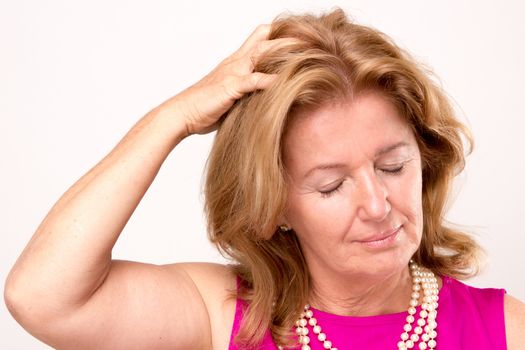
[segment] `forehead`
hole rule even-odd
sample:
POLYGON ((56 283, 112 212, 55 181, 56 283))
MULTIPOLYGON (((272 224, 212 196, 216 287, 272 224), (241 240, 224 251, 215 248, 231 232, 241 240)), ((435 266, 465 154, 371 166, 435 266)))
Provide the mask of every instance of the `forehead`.
POLYGON ((376 157, 377 153, 395 143, 404 142, 411 146, 417 145, 410 127, 404 118, 390 101, 382 95, 376 92, 368 92, 356 96, 351 100, 341 100, 328 103, 312 111, 303 110, 294 115, 288 126, 283 145, 283 153, 285 164, 289 167, 304 167, 332 161, 337 162, 346 161, 351 166, 364 160, 376 157))

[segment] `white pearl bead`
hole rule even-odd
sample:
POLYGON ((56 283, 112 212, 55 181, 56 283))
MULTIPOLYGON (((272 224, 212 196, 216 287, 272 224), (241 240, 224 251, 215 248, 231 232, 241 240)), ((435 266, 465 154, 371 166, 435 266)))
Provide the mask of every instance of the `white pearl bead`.
POLYGON ((303 338, 303 343, 301 344, 309 344, 310 342, 310 338, 308 336, 304 335, 303 338))
MULTIPOLYGON (((420 267, 411 260, 409 265, 413 284, 406 323, 403 328, 404 332, 400 334, 401 340, 397 343, 398 349, 411 349, 418 343, 419 350, 434 349, 438 343, 435 340, 437 333, 435 329, 437 325, 436 319, 439 296, 438 295, 439 291, 436 277, 431 271, 420 267), (413 328, 411 324, 414 323, 417 310, 418 301, 421 295, 420 290, 423 295, 423 300, 420 313, 416 323, 416 327, 413 328), (413 330, 412 334, 409 333, 413 330)), ((307 325, 312 327, 313 334, 316 334, 318 339, 323 345, 323 349, 328 349, 337 350, 327 338, 326 334, 320 331, 322 330, 309 305, 307 303, 299 319, 295 323, 301 350, 311 350, 309 344, 311 340, 308 335, 309 331, 307 325)))

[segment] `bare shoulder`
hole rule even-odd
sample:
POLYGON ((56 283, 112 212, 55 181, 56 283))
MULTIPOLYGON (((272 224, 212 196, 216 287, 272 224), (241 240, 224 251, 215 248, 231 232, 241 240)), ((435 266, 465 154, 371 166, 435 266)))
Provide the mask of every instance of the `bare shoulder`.
POLYGON ((525 304, 516 298, 506 294, 504 300, 504 307, 505 323, 507 342, 507 348, 510 350, 523 349, 523 340, 525 337, 525 304))
POLYGON ((236 288, 235 275, 232 266, 222 264, 205 262, 192 262, 190 263, 178 263, 163 265, 164 268, 168 270, 175 270, 182 269, 188 273, 192 279, 194 279, 197 284, 201 283, 208 284, 214 284, 214 286, 222 285, 227 288, 230 287, 236 288))
POLYGON ((236 278, 232 267, 227 265, 212 263, 198 262, 200 263, 178 263, 163 265, 163 268, 174 273, 178 273, 182 269, 192 280, 202 296, 206 304, 212 304, 228 298, 236 289, 236 278))
POLYGON ((167 270, 176 273, 181 270, 185 271, 191 279, 199 291, 208 312, 210 322, 212 337, 213 349, 228 349, 230 337, 234 319, 236 302, 236 277, 233 268, 227 265, 212 263, 177 263, 162 266, 167 270))

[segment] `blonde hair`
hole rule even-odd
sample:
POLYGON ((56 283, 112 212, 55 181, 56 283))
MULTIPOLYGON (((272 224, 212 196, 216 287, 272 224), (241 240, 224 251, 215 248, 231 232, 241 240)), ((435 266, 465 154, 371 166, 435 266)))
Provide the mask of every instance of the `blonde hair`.
POLYGON ((470 150, 471 140, 469 132, 457 119, 453 109, 444 92, 431 80, 431 74, 400 48, 386 35, 374 29, 351 22, 340 8, 319 16, 308 14, 277 17, 273 22, 269 39, 292 37, 300 40, 269 52, 259 59, 255 69, 261 72, 278 74, 277 80, 271 88, 245 95, 235 103, 223 120, 217 133, 208 162, 205 186, 205 205, 209 236, 223 254, 233 259, 237 273, 243 282, 238 296, 249 303, 236 339, 239 345, 257 346, 268 328, 278 344, 292 343, 290 331, 308 297, 311 286, 308 270, 296 236, 293 232, 282 233, 277 226, 286 208, 287 198, 286 173, 282 158, 282 141, 289 121, 298 110, 317 108, 330 101, 353 96, 365 90, 379 91, 395 105, 413 129, 421 152, 423 177, 422 199, 424 218, 422 242, 413 259, 437 273, 465 279, 477 272, 477 258, 481 248, 466 234, 446 227, 444 223, 445 204, 453 178, 464 166, 464 142, 470 150))

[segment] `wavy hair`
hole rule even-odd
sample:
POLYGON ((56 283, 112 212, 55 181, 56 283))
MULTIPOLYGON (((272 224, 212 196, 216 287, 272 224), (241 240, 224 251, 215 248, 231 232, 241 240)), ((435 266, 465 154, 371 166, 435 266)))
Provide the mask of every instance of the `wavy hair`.
POLYGON ((243 346, 257 346, 269 328, 276 343, 289 345, 293 342, 290 331, 308 298, 311 286, 310 276, 296 235, 292 232, 282 233, 277 226, 286 209, 287 197, 287 176, 282 157, 283 138, 289 121, 300 109, 316 109, 330 101, 351 97, 365 90, 373 90, 381 93, 392 102, 414 131, 421 152, 423 178, 422 197, 424 224, 421 244, 413 257, 415 261, 439 274, 463 279, 478 273, 480 247, 469 235, 446 226, 444 219, 445 206, 453 179, 464 167, 465 154, 470 152, 472 141, 469 131, 456 117, 454 110, 444 91, 434 81, 432 72, 414 59, 382 32, 350 21, 342 9, 338 8, 328 13, 319 15, 308 14, 279 16, 272 23, 269 39, 291 37, 299 40, 266 53, 256 63, 255 71, 278 74, 277 80, 270 88, 245 95, 236 102, 221 121, 207 164, 204 191, 209 238, 223 254, 233 260, 236 272, 243 282, 238 296, 249 302, 236 341, 243 346))

